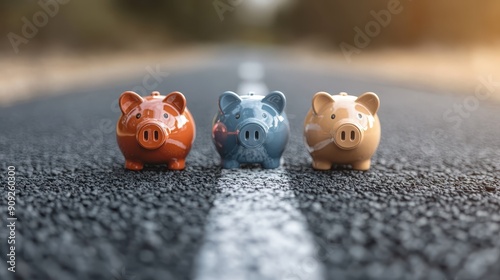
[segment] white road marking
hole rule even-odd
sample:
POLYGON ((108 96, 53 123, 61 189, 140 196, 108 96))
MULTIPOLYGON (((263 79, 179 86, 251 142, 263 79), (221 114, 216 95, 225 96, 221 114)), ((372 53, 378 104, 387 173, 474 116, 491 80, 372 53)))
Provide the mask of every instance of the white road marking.
MULTIPOLYGON (((307 227, 307 223, 304 217, 297 208, 298 204, 294 192, 290 188, 288 176, 283 168, 268 170, 251 168, 251 169, 222 170, 218 185, 220 192, 208 216, 207 225, 205 229, 205 239, 196 262, 196 279, 200 280, 277 279, 307 279, 312 280, 323 279, 323 269, 322 264, 317 258, 317 249, 314 240, 307 227)), ((263 73, 263 67, 256 64, 247 63, 242 65, 239 72, 244 84, 249 83, 259 84, 263 75, 257 75, 259 71, 263 73), (254 80, 247 80, 250 78, 261 77, 254 80)), ((257 93, 255 87, 248 90, 257 93)))
POLYGON ((263 65, 257 62, 248 61, 248 62, 241 63, 238 69, 238 73, 240 78, 244 81, 259 81, 263 79, 264 75, 264 69, 263 65))
POLYGON ((264 70, 263 66, 259 63, 255 62, 245 62, 240 65, 238 69, 238 74, 242 81, 239 86, 237 92, 240 95, 245 95, 251 92, 257 95, 268 95, 269 91, 266 85, 261 81, 264 76, 264 70))
POLYGON ((312 236, 308 231, 307 224, 304 217, 297 209, 297 203, 294 192, 289 188, 289 182, 285 171, 281 168, 272 170, 253 169, 223 170, 218 185, 221 192, 214 202, 214 207, 209 214, 204 244, 198 257, 196 279, 201 280, 217 279, 222 280, 253 279, 322 279, 323 271, 322 265, 317 259, 317 250, 312 236))

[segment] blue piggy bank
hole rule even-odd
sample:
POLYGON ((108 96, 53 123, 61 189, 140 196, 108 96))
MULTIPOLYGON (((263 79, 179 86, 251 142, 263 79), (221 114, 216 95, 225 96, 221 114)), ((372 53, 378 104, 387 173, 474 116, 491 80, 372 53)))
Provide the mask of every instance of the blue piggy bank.
POLYGON ((215 117, 213 123, 212 138, 217 150, 221 157, 222 167, 227 169, 234 168, 239 168, 241 164, 259 164, 266 169, 276 168, 280 166, 280 161, 281 157, 289 138, 289 123, 284 111, 286 99, 283 93, 276 91, 265 96, 250 94, 246 96, 239 96, 233 92, 226 92, 219 97, 219 112, 215 117))

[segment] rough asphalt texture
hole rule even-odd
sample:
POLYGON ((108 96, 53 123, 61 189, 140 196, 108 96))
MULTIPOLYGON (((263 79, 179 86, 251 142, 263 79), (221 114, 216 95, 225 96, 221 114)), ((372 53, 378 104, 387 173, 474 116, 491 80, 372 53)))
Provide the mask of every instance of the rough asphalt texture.
MULTIPOLYGON (((182 72, 170 69, 171 74, 158 88, 163 94, 176 89, 186 94, 189 107, 197 122, 197 138, 184 172, 165 171, 160 167, 150 167, 142 172, 128 172, 123 169, 123 158, 115 143, 114 126, 119 114, 114 106, 120 93, 142 83, 142 76, 103 88, 90 88, 62 96, 36 100, 0 109, 0 156, 1 180, 4 185, 7 165, 15 165, 17 172, 17 279, 192 279, 196 272, 195 261, 202 245, 208 213, 219 193, 218 182, 221 172, 217 166, 218 158, 210 138, 210 122, 217 109, 217 96, 225 90, 236 90, 238 84, 237 65, 244 60, 261 60, 266 68, 265 82, 270 89, 283 91, 288 97, 287 111, 291 124, 291 140, 285 154, 284 167, 299 208, 319 249, 318 258, 325 266, 325 279, 500 279, 500 104, 491 100, 481 101, 479 108, 462 120, 460 128, 453 128, 442 116, 443 112, 464 101, 465 96, 414 90, 317 68, 312 65, 299 66, 275 51, 264 51, 251 55, 244 50, 228 49, 214 57, 213 64, 182 72), (358 172, 342 167, 326 172, 313 171, 302 141, 302 123, 313 94, 320 89, 334 93, 345 91, 357 95, 366 91, 378 92, 382 104, 379 113, 382 126, 382 140, 369 172, 358 172), (439 137, 431 137, 436 128, 447 132, 439 137)), ((5 266, 7 229, 2 225, 0 279, 15 279, 5 266)), ((6 191, 2 193, 1 213, 6 213, 6 191)), ((260 251, 248 244, 237 249, 260 251)))

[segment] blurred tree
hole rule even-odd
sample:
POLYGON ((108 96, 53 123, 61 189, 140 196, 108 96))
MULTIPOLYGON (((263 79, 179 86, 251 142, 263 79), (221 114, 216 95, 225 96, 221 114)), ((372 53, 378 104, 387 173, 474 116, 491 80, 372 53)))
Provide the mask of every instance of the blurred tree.
MULTIPOLYGON (((250 27, 239 22, 236 14, 247 13, 240 2, 231 0, 87 0, 85 1, 71 1, 61 6, 57 14, 49 19, 48 23, 38 30, 36 36, 19 47, 37 49, 41 46, 61 45, 73 48, 125 48, 148 42, 152 45, 186 41, 217 41, 235 39, 257 40, 264 37, 266 42, 276 42, 280 40, 287 42, 307 39, 314 37, 338 47, 343 43, 354 45, 361 35, 367 41, 366 48, 388 45, 411 45, 426 41, 467 44, 479 42, 498 42, 500 38, 500 0, 484 0, 480 2, 473 0, 443 0, 439 1, 423 0, 416 1, 404 0, 289 0, 291 4, 281 11, 274 26, 250 27), (230 10, 225 13, 222 21, 214 3, 218 2, 230 6, 230 10), (387 18, 387 11, 391 5, 396 5, 401 11, 387 18)), ((35 14, 43 10, 39 1, 0 1, 0 31, 5 35, 12 33, 21 34, 26 21, 32 21, 35 14)), ((2 49, 13 48, 6 38, 0 42, 2 49)), ((246 20, 252 20, 252 16, 245 15, 246 20)), ((42 0, 46 2, 57 0, 42 0)))
POLYGON ((368 34, 367 28, 371 29, 374 36, 370 36, 370 47, 385 45, 415 44, 424 41, 433 41, 445 43, 457 43, 466 44, 480 42, 497 42, 500 38, 500 2, 493 0, 487 0, 479 2, 471 0, 458 1, 452 0, 433 1, 429 0, 412 1, 408 0, 360 0, 356 1, 340 0, 313 0, 305 1, 295 0, 293 8, 280 16, 280 24, 282 28, 288 26, 294 38, 307 38, 313 36, 324 39, 337 46, 341 43, 355 44, 355 39, 357 34, 356 27, 368 34), (388 10, 390 5, 398 5, 401 9, 400 13, 392 14, 385 27, 380 18, 383 13, 388 10), (378 21, 380 30, 371 25, 372 21, 378 21), (379 14, 379 19, 374 15, 379 14))
POLYGON ((191 40, 215 40, 229 38, 235 35, 238 27, 237 23, 230 17, 225 17, 223 23, 219 18, 212 1, 188 0, 171 0, 167 1, 147 0, 114 0, 116 5, 123 11, 135 17, 130 20, 136 20, 162 30, 167 30, 173 34, 176 38, 191 40))

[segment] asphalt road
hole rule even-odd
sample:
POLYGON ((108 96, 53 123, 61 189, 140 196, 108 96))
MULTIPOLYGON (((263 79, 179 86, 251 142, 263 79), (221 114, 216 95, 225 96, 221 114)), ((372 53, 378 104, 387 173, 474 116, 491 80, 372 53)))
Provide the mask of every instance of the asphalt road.
MULTIPOLYGON (((7 240, 6 215, 2 214, 0 279, 303 279, 500 279, 500 103, 488 98, 461 115, 452 112, 443 119, 444 113, 465 102, 471 102, 474 93, 459 95, 443 92, 429 92, 354 76, 309 64, 299 65, 288 55, 275 50, 253 51, 235 48, 221 50, 209 64, 186 70, 169 69, 170 75, 157 87, 163 94, 177 89, 185 94, 197 125, 197 137, 185 171, 175 172, 152 166, 141 172, 124 171, 124 160, 116 144, 114 126, 119 115, 115 105, 120 93, 142 84, 142 76, 98 88, 92 86, 57 97, 42 98, 0 109, 0 162, 2 185, 6 183, 7 166, 15 165, 17 182, 16 203, 16 274, 6 271, 7 240), (261 81, 271 90, 280 90, 287 95, 287 111, 291 125, 291 137, 281 169, 268 172, 254 167, 225 172, 218 167, 218 157, 210 138, 211 120, 217 109, 217 96, 227 90, 237 90, 242 82, 237 68, 245 61, 260 62, 266 71, 261 81), (381 100, 382 140, 369 172, 357 172, 345 167, 326 172, 313 171, 302 140, 302 123, 314 93, 321 90, 336 93, 343 91, 357 95, 367 91, 377 92, 381 100)), ((2 193, 1 213, 7 213, 5 187, 2 193)))

